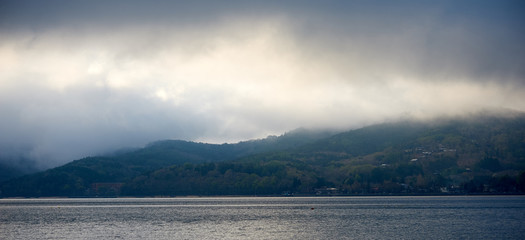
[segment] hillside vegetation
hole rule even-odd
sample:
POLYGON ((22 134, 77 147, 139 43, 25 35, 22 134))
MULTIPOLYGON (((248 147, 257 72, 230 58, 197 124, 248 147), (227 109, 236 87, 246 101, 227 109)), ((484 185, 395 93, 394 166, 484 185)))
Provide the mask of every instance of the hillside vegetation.
POLYGON ((283 150, 299 146, 334 134, 329 131, 315 131, 303 129, 298 129, 279 136, 271 136, 264 139, 246 141, 233 144, 212 144, 200 143, 177 140, 168 140, 155 142, 141 149, 136 150, 110 156, 89 157, 74 161, 65 165, 45 171, 6 181, 0 184, 0 197, 14 196, 38 197, 43 196, 81 196, 116 195, 113 187, 107 191, 98 187, 94 188, 94 184, 105 183, 118 183, 117 185, 109 184, 108 186, 117 186, 132 179, 137 176, 165 167, 187 163, 197 164, 232 160, 247 155, 269 151, 283 150))
POLYGON ((220 145, 175 141, 159 142, 140 150, 113 157, 96 157, 79 160, 55 169, 6 182, 1 186, 2 196, 165 196, 192 195, 291 195, 404 194, 525 193, 525 116, 515 113, 513 116, 499 117, 491 115, 479 115, 468 118, 435 120, 431 122, 404 121, 370 126, 333 135, 303 131, 263 140, 220 145))

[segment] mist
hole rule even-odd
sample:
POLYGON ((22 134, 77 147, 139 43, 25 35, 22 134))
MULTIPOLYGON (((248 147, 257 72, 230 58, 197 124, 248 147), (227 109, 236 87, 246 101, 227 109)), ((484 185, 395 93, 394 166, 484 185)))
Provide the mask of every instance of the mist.
POLYGON ((221 4, 209 0, 192 3, 125 1, 105 2, 37 1, 3 1, 0 10, 0 160, 15 162, 34 162, 41 170, 83 157, 102 154, 122 148, 143 146, 150 142, 163 139, 178 139, 216 143, 232 142, 280 134, 298 127, 348 129, 401 118, 429 119, 445 116, 461 116, 489 109, 525 110, 525 51, 524 4, 519 1, 480 2, 476 1, 447 1, 436 3, 413 1, 388 2, 374 1, 348 1, 265 3, 246 1, 221 4))

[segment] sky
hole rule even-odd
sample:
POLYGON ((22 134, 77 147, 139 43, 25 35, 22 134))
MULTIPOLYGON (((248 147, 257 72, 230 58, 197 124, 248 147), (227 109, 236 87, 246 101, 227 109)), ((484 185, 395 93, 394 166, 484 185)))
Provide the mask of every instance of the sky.
POLYGON ((280 134, 300 127, 347 129, 403 118, 429 119, 441 116, 456 116, 488 109, 507 109, 525 112, 525 5, 522 1, 272 1, 36 1, 0 1, 0 159, 14 163, 22 159, 34 161, 42 169, 56 166, 79 158, 101 154, 122 148, 143 146, 150 142, 165 139, 179 139, 213 143, 234 142, 280 134))

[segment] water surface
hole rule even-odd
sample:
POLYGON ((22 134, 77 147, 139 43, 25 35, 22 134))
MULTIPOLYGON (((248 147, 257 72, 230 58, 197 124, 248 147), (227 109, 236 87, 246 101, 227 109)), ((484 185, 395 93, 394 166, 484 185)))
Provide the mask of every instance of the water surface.
POLYGON ((525 196, 440 196, 438 197, 301 197, 277 198, 257 197, 209 198, 125 198, 103 199, 0 199, 0 239, 523 239, 525 235, 525 196))

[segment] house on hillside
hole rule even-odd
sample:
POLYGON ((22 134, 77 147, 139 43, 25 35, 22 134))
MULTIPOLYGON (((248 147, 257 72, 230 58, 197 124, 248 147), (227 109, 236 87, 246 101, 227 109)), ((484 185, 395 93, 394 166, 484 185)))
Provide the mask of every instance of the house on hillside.
POLYGON ((339 190, 336 188, 322 187, 324 188, 319 188, 315 189, 316 195, 322 196, 326 196, 337 195, 339 194, 339 190))

